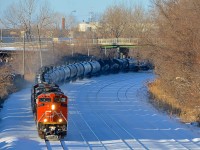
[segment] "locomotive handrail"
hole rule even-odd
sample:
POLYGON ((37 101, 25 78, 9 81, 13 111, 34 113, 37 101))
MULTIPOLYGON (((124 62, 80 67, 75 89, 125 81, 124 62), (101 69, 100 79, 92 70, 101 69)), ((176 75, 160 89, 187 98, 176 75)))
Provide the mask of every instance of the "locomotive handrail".
POLYGON ((68 121, 67 120, 62 113, 63 112, 60 113, 65 120, 67 123, 68 121))
POLYGON ((37 127, 38 125, 38 124, 41 120, 45 114, 46 113, 44 113, 37 122, 37 127))

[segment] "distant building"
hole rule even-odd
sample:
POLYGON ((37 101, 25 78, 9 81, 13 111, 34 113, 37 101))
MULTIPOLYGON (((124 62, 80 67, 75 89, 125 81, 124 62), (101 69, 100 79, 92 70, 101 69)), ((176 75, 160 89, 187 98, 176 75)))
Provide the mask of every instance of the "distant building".
POLYGON ((20 29, 2 29, 2 36, 5 37, 20 37, 20 29))
POLYGON ((93 31, 95 31, 97 28, 99 24, 98 22, 83 22, 78 25, 79 32, 93 31))

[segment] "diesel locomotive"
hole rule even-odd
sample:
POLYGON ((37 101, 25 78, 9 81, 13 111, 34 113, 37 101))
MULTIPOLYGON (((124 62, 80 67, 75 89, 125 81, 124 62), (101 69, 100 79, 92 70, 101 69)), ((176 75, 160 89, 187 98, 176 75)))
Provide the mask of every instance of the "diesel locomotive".
POLYGON ((35 119, 39 136, 43 139, 60 139, 64 137, 67 133, 68 121, 68 97, 64 95, 58 85, 54 84, 52 84, 41 83, 33 86, 32 91, 31 101, 32 109, 35 119))

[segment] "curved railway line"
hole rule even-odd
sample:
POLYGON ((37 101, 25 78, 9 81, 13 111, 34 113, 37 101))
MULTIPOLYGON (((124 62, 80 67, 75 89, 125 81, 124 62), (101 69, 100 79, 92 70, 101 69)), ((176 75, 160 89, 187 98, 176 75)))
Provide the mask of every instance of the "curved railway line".
POLYGON ((0 149, 18 149, 22 150, 27 148, 51 150, 84 149, 90 150, 95 149, 103 149, 107 150, 120 149, 179 149, 183 150, 190 149, 200 149, 200 140, 198 130, 191 130, 191 128, 186 125, 179 123, 175 120, 155 110, 148 102, 147 92, 145 86, 146 81, 153 79, 154 77, 153 73, 143 73, 122 73, 113 75, 103 76, 80 80, 62 85, 61 88, 65 94, 69 96, 69 124, 68 135, 63 140, 57 141, 46 141, 39 138, 36 131, 30 106, 30 89, 11 95, 10 99, 5 103, 5 107, 0 114, 1 117, 0 136, 5 138, 0 139, 0 149), (20 104, 18 110, 24 110, 14 115, 14 107, 18 103, 20 104), (23 117, 23 111, 28 110, 29 116, 23 117), (15 136, 16 130, 20 131, 15 136), (26 145, 21 146, 22 143, 26 145))

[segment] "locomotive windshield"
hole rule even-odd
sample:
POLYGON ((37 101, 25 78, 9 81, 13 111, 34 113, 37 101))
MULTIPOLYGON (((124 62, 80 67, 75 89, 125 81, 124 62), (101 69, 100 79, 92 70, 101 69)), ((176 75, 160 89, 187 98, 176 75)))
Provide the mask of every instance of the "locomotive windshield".
POLYGON ((54 100, 54 102, 66 102, 66 98, 55 97, 54 100))
POLYGON ((42 102, 51 102, 51 99, 49 98, 40 98, 39 101, 42 102))

